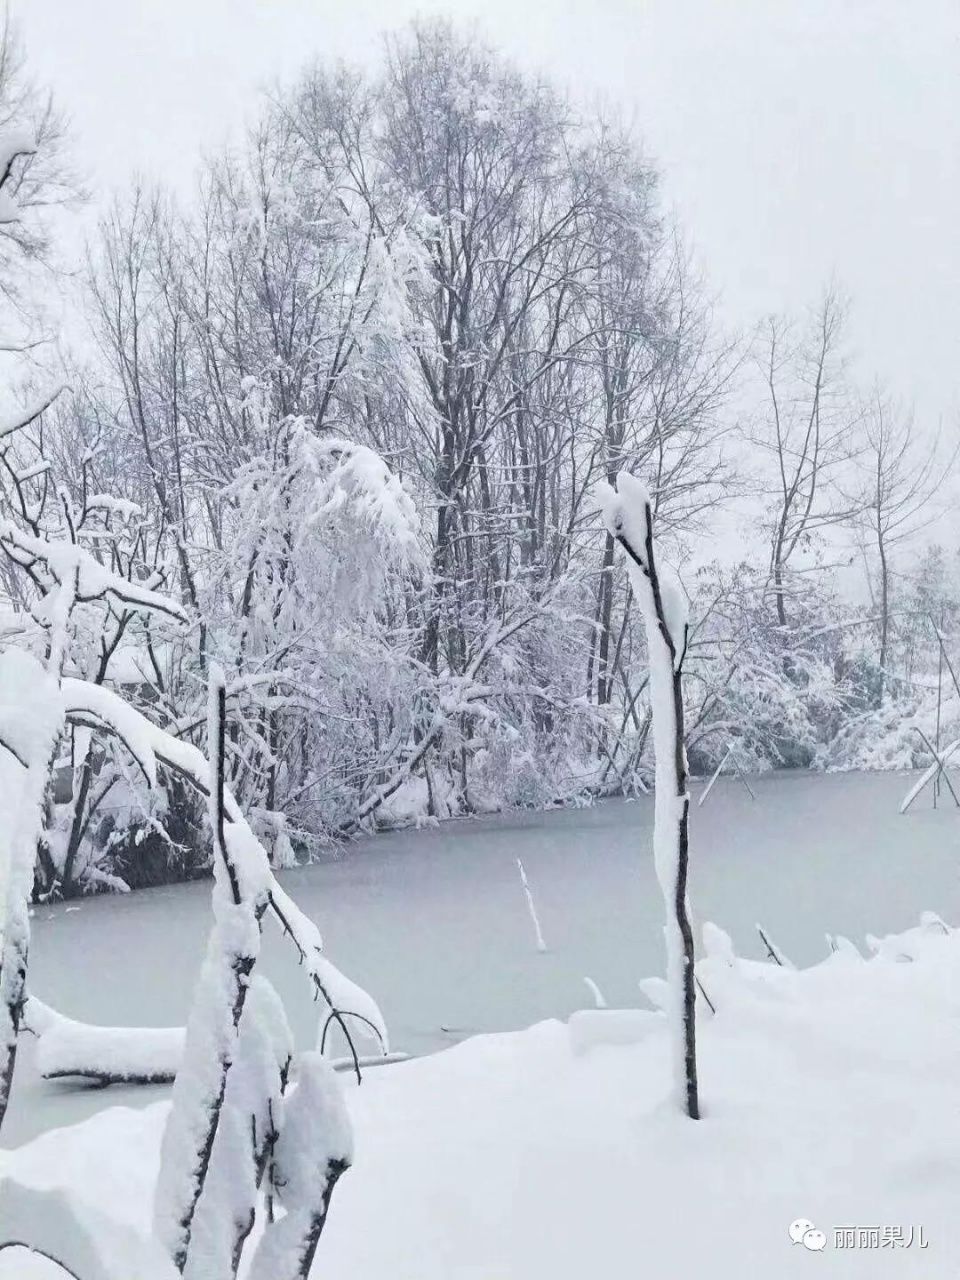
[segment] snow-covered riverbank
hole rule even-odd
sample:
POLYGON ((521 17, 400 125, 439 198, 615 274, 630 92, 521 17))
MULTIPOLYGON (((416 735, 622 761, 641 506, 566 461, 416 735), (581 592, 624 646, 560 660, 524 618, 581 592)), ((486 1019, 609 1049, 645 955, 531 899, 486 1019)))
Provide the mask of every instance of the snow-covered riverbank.
MULTIPOLYGON (((374 994, 386 1014, 394 1048, 420 1054, 448 1046, 475 1032, 517 1030, 548 1017, 565 1017, 591 1000, 583 978, 596 981, 612 1005, 638 1003, 637 979, 662 972, 662 910, 649 852, 652 805, 647 798, 581 810, 516 814, 382 836, 352 845, 340 860, 286 873, 285 883, 323 931, 329 954, 374 994), (539 953, 514 859, 522 858, 549 950, 539 953)), ((896 811, 910 780, 898 775, 783 775, 755 782, 756 802, 737 782, 721 779, 703 808, 693 807, 692 897, 696 914, 731 931, 745 955, 764 954, 753 927, 759 920, 797 963, 809 964, 826 954, 826 932, 857 937, 902 929, 929 908, 949 919, 960 919, 960 817, 948 798, 935 813, 926 797, 904 818, 896 811)), ((209 924, 209 884, 193 884, 35 909, 31 981, 35 993, 71 1017, 103 1024, 158 1025, 182 1023, 209 924)), ((8 1146, 116 1103, 143 1104, 164 1094, 161 1090, 81 1091, 35 1079, 30 1039, 26 1038, 19 1084, 3 1132, 8 1146)), ((283 993, 301 1044, 315 1035, 316 1015, 288 953, 268 931, 263 968, 283 993)))
MULTIPOLYGON (((356 1162, 337 1188, 314 1270, 350 1280, 579 1280, 588 1275, 649 1274, 659 1279, 827 1276, 873 1280, 887 1276, 946 1280, 957 1273, 960 1166, 952 1121, 956 1113, 956 1064, 960 1050, 960 935, 930 920, 880 945, 880 955, 864 961, 848 945, 805 972, 732 959, 718 933, 698 971, 718 1012, 700 1012, 700 1070, 704 1119, 690 1122, 670 1102, 668 1052, 662 1016, 599 1012, 541 1023, 524 1032, 478 1037, 441 1054, 372 1072, 360 1088, 346 1084, 356 1136, 356 1162)), ((60 1189, 145 1235, 166 1103, 142 1111, 112 1109, 72 1129, 50 1134, 1 1159, 2 1172, 31 1187, 60 1189)), ((47 1280, 59 1271, 16 1250, 0 1255, 0 1278, 47 1280)))

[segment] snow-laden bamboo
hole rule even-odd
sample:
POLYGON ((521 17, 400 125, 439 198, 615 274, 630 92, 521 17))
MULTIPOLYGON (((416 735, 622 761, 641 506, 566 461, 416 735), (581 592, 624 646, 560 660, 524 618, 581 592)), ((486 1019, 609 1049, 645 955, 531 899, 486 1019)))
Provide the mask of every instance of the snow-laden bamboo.
POLYGON ((656 873, 664 899, 668 997, 666 1012, 670 1021, 675 1085, 681 1104, 691 1118, 699 1118, 695 1020, 694 946, 687 899, 689 797, 687 783, 682 676, 688 633, 686 602, 678 584, 666 582, 658 568, 654 552, 652 503, 646 487, 636 478, 621 471, 615 488, 608 486, 601 492, 601 504, 607 528, 625 552, 632 586, 643 617, 648 647, 656 774, 654 848, 656 873))

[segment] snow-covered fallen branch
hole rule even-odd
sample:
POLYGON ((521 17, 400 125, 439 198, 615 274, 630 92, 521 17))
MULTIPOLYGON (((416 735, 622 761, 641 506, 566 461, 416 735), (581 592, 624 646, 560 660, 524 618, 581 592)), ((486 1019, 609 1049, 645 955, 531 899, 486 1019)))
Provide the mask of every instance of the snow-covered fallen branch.
POLYGON ((31 998, 25 1010, 24 1023, 37 1037, 36 1064, 41 1076, 46 1079, 78 1077, 103 1084, 151 1084, 172 1082, 183 1059, 185 1032, 183 1027, 113 1027, 92 1025, 73 1020, 46 1008, 44 1015, 36 1016, 37 1001, 31 998))
MULTIPOLYGON (((101 1085, 162 1084, 173 1082, 183 1060, 185 1027, 115 1027, 85 1023, 62 1015, 31 996, 25 1007, 21 1024, 37 1041, 35 1061, 40 1075, 45 1079, 84 1079, 101 1085)), ((358 1056, 361 1069, 407 1061, 409 1054, 393 1052, 358 1056)), ((355 1058, 351 1056, 326 1059, 335 1071, 355 1071, 355 1058)))

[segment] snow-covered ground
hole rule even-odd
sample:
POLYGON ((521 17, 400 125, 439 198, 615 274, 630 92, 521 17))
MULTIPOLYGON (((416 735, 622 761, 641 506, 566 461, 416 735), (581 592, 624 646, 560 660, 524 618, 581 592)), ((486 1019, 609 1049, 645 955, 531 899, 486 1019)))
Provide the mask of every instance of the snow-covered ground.
MULTIPOLYGON (((718 1012, 700 1012, 701 1122, 687 1120, 669 1099, 669 1052, 663 1016, 612 1011, 575 1015, 568 1025, 552 1019, 522 1032, 476 1037, 443 1053, 370 1073, 361 1087, 346 1086, 356 1133, 356 1163, 338 1186, 314 1273, 353 1280, 580 1280, 591 1275, 649 1275, 661 1280, 742 1280, 752 1276, 921 1277, 942 1280, 955 1276, 960 1238, 956 1087, 960 1048, 960 936, 930 922, 884 942, 880 954, 864 961, 847 946, 804 972, 732 959, 718 933, 697 971, 718 1012)), ((115 1108, 0 1159, 0 1168, 30 1186, 61 1188, 105 1207, 125 1224, 146 1232, 165 1102, 140 1111, 115 1108)), ((54 1280, 57 1270, 13 1250, 0 1256, 3 1280, 54 1280)))
MULTIPOLYGON (((583 978, 592 977, 612 1006, 638 1004, 637 980, 663 971, 662 906, 649 851, 652 805, 647 798, 574 811, 517 814, 377 837, 357 844, 340 860, 283 874, 284 885, 322 928, 330 956, 376 996, 387 1018, 394 1048, 418 1055, 451 1045, 476 1032, 519 1030, 545 1018, 565 1017, 592 1001, 583 978), (549 950, 539 953, 515 857, 522 859, 549 950)), ((721 778, 703 808, 692 807, 691 889, 695 914, 732 932, 743 955, 764 954, 753 927, 759 920, 790 958, 807 965, 826 955, 825 933, 862 937, 903 929, 928 909, 960 921, 960 817, 948 796, 935 813, 926 795, 902 818, 896 810, 911 780, 899 775, 777 775, 754 782, 755 802, 736 781, 721 778)), ((36 994, 70 1017, 110 1025, 165 1025, 183 1023, 210 921, 209 884, 195 884, 35 909, 31 985, 36 994)), ((39 1081, 32 1069, 32 1045, 26 1039, 19 1081, 4 1128, 3 1143, 12 1145, 116 1103, 145 1104, 165 1095, 163 1088, 88 1090, 39 1081)), ((282 993, 296 1034, 303 1045, 315 1034, 316 1014, 289 952, 268 928, 262 968, 282 993)))

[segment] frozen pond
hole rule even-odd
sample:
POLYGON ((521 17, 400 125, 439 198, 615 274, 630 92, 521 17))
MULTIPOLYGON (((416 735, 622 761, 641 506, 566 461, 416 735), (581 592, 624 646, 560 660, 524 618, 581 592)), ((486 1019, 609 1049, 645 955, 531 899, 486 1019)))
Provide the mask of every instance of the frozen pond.
MULTIPOLYGON (((546 814, 515 814, 375 837, 352 845, 340 859, 284 874, 284 885, 322 928, 330 958, 378 998, 391 1030, 393 1047, 416 1054, 436 1050, 474 1032, 516 1028, 590 1004, 583 976, 594 979, 611 1005, 638 1003, 637 979, 662 972, 662 909, 650 852, 651 798, 546 814), (549 951, 538 954, 514 860, 522 856, 549 951)), ((826 954, 825 932, 847 934, 855 941, 912 925, 925 908, 960 922, 960 816, 948 794, 934 812, 928 792, 904 818, 897 809, 910 781, 902 775, 797 775, 776 775, 754 782, 755 802, 737 781, 723 779, 693 816, 691 893, 697 920, 711 919, 731 933, 741 954, 763 954, 753 926, 761 921, 785 952, 801 964, 826 954)), ((36 994, 67 1015, 100 1024, 161 1025, 183 1022, 209 923, 209 884, 193 884, 36 909, 31 984, 36 994)), ((43 1129, 77 1120, 103 1105, 152 1101, 163 1092, 155 1089, 78 1090, 39 1081, 32 1074, 28 1042, 3 1141, 14 1146, 43 1129)), ((316 1015, 290 950, 270 928, 263 967, 287 999, 295 1031, 304 1042, 315 1035, 316 1015)))

